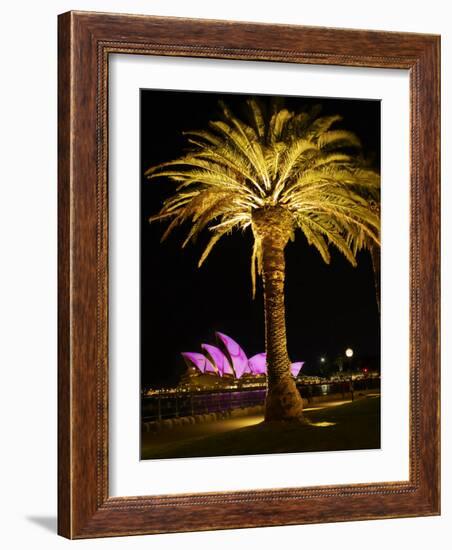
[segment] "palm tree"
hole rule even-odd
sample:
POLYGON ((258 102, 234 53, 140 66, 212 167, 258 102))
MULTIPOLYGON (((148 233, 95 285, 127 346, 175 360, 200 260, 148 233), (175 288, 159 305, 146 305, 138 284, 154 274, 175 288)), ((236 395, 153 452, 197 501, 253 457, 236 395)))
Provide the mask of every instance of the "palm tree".
POLYGON ((182 246, 195 239, 206 228, 211 237, 199 261, 199 268, 218 241, 233 230, 251 230, 254 238, 251 262, 252 292, 255 296, 256 274, 262 276, 264 297, 267 364, 267 390, 265 412, 265 421, 302 419, 302 400, 289 370, 290 362, 287 349, 284 295, 285 265, 285 248, 289 240, 293 240, 297 229, 301 230, 308 242, 317 249, 326 263, 330 262, 330 245, 334 245, 352 265, 357 265, 349 235, 362 235, 378 244, 379 217, 371 208, 366 197, 379 187, 379 174, 360 166, 360 142, 354 133, 331 127, 342 119, 339 115, 318 117, 318 111, 293 112, 276 104, 267 113, 257 100, 248 100, 248 120, 239 119, 221 102, 222 119, 210 122, 208 129, 186 132, 191 149, 180 158, 152 167, 145 172, 148 178, 167 178, 176 184, 174 191, 151 221, 162 220, 168 223, 162 241, 178 226, 187 221, 192 225, 182 246))
MULTIPOLYGON (((381 303, 381 272, 380 243, 376 241, 357 227, 350 231, 347 238, 347 243, 350 247, 355 257, 360 250, 367 250, 371 258, 374 277, 375 294, 378 311, 380 311, 381 303)), ((380 217, 380 187, 376 188, 371 188, 367 190, 366 198, 371 209, 380 217)))
POLYGON ((376 294, 376 299, 378 310, 380 313, 381 303, 381 265, 380 246, 373 242, 368 242, 366 246, 368 249, 371 257, 373 269, 374 277, 375 290, 376 294))

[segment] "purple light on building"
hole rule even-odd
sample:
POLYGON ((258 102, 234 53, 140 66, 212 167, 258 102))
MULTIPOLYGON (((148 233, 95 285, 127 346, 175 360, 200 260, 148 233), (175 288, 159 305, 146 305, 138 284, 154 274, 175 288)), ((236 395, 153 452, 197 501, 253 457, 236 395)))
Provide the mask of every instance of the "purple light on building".
POLYGON ((252 374, 249 364, 249 361, 248 361, 246 366, 242 374, 242 376, 244 375, 248 375, 252 374))
POLYGON ((196 367, 199 371, 203 373, 210 372, 216 373, 215 367, 207 357, 203 354, 195 352, 182 352, 181 354, 185 360, 188 366, 192 366, 196 367))
MULTIPOLYGON (((261 374, 266 374, 267 370, 266 359, 266 353, 260 353, 250 358, 248 362, 251 373, 256 375, 261 374)), ((300 371, 303 366, 304 362, 295 362, 291 364, 290 368, 291 374, 295 377, 297 377, 300 371)))
MULTIPOLYGON (((238 379, 244 375, 248 374, 256 376, 267 374, 266 352, 259 353, 248 359, 244 351, 237 342, 228 336, 219 332, 215 332, 216 336, 224 348, 226 353, 216 346, 208 344, 202 344, 201 347, 206 354, 194 352, 182 352, 181 354, 188 366, 193 366, 203 373, 212 373, 220 376, 229 375, 238 379)), ((290 364, 290 371, 293 376, 297 377, 305 362, 298 361, 290 364)))
POLYGON ((208 344, 202 344, 201 347, 207 354, 207 355, 210 360, 216 367, 220 376, 227 374, 234 376, 234 372, 226 356, 220 349, 215 346, 208 344))
POLYGON ((258 375, 264 374, 267 372, 266 359, 266 353, 260 353, 255 355, 248 360, 248 364, 251 374, 258 375))
POLYGON ((304 364, 304 362, 295 362, 290 365, 291 374, 295 377, 297 377, 300 371, 304 364))
POLYGON ((234 371, 236 377, 239 378, 243 375, 248 365, 248 360, 246 355, 244 351, 237 342, 230 337, 220 332, 216 332, 216 335, 223 345, 227 353, 229 359, 234 371))

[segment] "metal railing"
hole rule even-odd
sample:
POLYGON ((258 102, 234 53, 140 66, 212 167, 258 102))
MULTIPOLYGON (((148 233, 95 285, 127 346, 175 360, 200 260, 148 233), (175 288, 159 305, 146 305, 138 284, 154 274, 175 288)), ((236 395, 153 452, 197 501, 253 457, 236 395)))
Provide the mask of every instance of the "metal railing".
MULTIPOLYGON (((225 411, 233 409, 264 405, 266 388, 251 389, 211 390, 191 392, 187 391, 168 393, 164 391, 156 392, 150 396, 143 396, 141 402, 141 418, 144 422, 225 411)), ((338 381, 326 381, 318 383, 296 383, 301 396, 309 400, 319 397, 338 394, 343 396, 362 391, 380 388, 380 378, 370 378, 356 379, 351 383, 349 379, 338 381)))
POLYGON ((143 397, 141 405, 141 416, 143 421, 161 420, 163 419, 197 415, 259 405, 263 404, 265 397, 265 389, 257 389, 255 390, 229 391, 216 391, 191 393, 187 392, 169 395, 159 394, 148 397, 143 397))

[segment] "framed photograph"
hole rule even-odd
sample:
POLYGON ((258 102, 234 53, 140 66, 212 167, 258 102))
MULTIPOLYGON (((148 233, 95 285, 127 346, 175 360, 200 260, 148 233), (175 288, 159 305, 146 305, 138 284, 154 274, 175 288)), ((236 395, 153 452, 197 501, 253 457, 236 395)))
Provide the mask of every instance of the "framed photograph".
POLYGON ((432 515, 440 514, 439 377, 439 36, 82 12, 70 12, 59 16, 59 534, 69 538, 80 538, 432 515))

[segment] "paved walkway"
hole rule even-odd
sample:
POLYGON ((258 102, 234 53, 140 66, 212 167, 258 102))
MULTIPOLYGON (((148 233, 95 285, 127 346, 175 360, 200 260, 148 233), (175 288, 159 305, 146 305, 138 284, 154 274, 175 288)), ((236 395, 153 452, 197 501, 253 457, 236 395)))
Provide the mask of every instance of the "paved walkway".
MULTIPOLYGON (((146 456, 153 448, 158 447, 163 444, 170 443, 175 441, 182 442, 207 436, 226 432, 257 424, 263 421, 263 414, 253 415, 231 418, 210 422, 186 425, 176 427, 156 433, 152 433, 142 432, 141 439, 142 454, 146 456)), ((317 410, 341 405, 346 403, 350 403, 352 399, 340 399, 336 398, 330 401, 322 401, 305 407, 305 412, 317 410)), ((377 391, 366 392, 367 395, 379 393, 377 391)), ((355 401, 365 396, 361 394, 360 396, 356 396, 355 401)))

